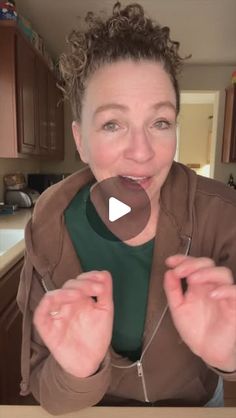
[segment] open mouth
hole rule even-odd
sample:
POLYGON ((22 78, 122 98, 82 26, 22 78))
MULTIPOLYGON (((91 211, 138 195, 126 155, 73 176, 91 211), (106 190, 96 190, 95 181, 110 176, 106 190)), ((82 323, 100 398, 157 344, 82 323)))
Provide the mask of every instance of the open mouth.
POLYGON ((144 180, 150 177, 145 176, 141 177, 129 176, 122 176, 120 177, 126 178, 132 181, 139 182, 144 180))
POLYGON ((137 176, 126 175, 128 176, 119 176, 120 180, 121 178, 122 183, 129 187, 140 187, 146 188, 149 186, 151 179, 151 177, 149 176, 135 177, 137 176))

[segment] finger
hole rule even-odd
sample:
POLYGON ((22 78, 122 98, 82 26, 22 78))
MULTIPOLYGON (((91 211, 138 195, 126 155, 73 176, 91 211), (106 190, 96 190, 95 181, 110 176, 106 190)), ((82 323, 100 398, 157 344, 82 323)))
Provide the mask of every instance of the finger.
POLYGON ((223 299, 225 298, 233 300, 234 300, 236 304, 236 285, 222 285, 224 286, 220 286, 212 291, 210 294, 210 297, 214 299, 223 299))
POLYGON ((108 275, 111 277, 110 273, 107 271, 97 271, 93 270, 95 271, 91 271, 83 273, 82 273, 79 275, 74 279, 68 280, 68 281, 64 283, 63 288, 70 288, 68 287, 76 288, 79 281, 84 280, 92 280, 95 282, 105 283, 107 275, 108 275))
POLYGON ((88 279, 80 278, 78 279, 73 279, 69 280, 64 284, 62 289, 69 289, 81 292, 82 297, 83 296, 90 297, 96 296, 101 293, 102 290, 103 292, 104 284, 105 283, 101 283, 93 279, 87 278, 88 279))
POLYGON ((233 276, 231 270, 225 267, 210 267, 206 268, 203 268, 193 273, 188 276, 188 283, 196 284, 211 283, 220 285, 221 284, 233 284, 234 282, 233 276))
POLYGON ((84 279, 92 279, 97 281, 98 282, 102 282, 106 281, 106 278, 108 274, 111 278, 111 275, 109 271, 103 270, 97 271, 99 270, 93 270, 91 271, 82 273, 78 276, 76 278, 77 280, 84 279))
POLYGON ((79 292, 78 292, 73 289, 65 289, 61 288, 63 289, 59 289, 48 292, 44 295, 39 304, 37 308, 50 309, 50 311, 54 308, 64 304, 71 303, 77 301, 80 295, 79 292))
POLYGON ((92 271, 84 272, 82 273, 77 276, 76 279, 81 279, 79 278, 88 279, 86 278, 97 280, 99 281, 100 277, 103 276, 103 271, 95 270, 90 270, 92 271))
POLYGON ((179 279, 176 276, 173 270, 169 270, 165 273, 164 280, 164 288, 167 298, 169 306, 171 310, 174 309, 178 308, 183 302, 184 301, 184 297, 182 291, 181 283, 179 279))
POLYGON ((187 257, 180 263, 175 267, 173 267, 173 271, 175 272, 176 276, 181 277, 179 278, 187 277, 191 274, 203 268, 211 267, 215 266, 215 265, 214 261, 209 258, 200 257, 198 258, 191 257, 187 257))
POLYGON ((37 321, 45 317, 45 318, 49 318, 50 316, 50 312, 55 312, 60 311, 61 307, 66 304, 78 302, 80 296, 79 293, 74 290, 59 289, 57 290, 51 291, 44 295, 36 309, 34 315, 34 319, 37 321))
POLYGON ((175 267, 181 263, 189 257, 191 257, 181 254, 174 254, 176 255, 169 256, 165 261, 167 266, 171 268, 175 267))
POLYGON ((113 298, 112 277, 109 271, 103 271, 99 278, 101 282, 102 282, 104 287, 103 291, 97 298, 97 303, 99 303, 100 307, 103 308, 105 307, 106 309, 109 305, 110 310, 111 309, 113 308, 113 298))
POLYGON ((94 276, 94 272, 89 272, 79 275, 76 279, 67 281, 62 288, 67 288, 79 290, 81 294, 87 297, 96 297, 96 302, 100 304, 100 307, 106 307, 106 308, 112 304, 112 281, 111 274, 107 271, 99 271, 94 276))
POLYGON ((205 257, 196 257, 188 256, 180 254, 176 254, 167 258, 166 261, 167 266, 173 268, 177 268, 177 266, 183 265, 183 269, 185 265, 187 266, 192 264, 193 263, 199 264, 204 266, 206 262, 206 265, 215 265, 214 261, 212 259, 205 257))
POLYGON ((76 288, 76 284, 78 280, 83 279, 91 279, 96 280, 96 274, 99 272, 95 271, 91 271, 93 272, 88 272, 82 273, 76 277, 72 279, 67 280, 63 285, 62 288, 76 288))

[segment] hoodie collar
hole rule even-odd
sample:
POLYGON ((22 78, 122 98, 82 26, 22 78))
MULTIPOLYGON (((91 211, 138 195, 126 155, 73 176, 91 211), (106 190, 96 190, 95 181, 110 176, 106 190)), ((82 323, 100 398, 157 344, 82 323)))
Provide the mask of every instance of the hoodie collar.
MULTIPOLYGON (((31 221, 27 225, 25 233, 25 239, 28 253, 35 268, 42 275, 52 272, 59 261, 62 249, 63 242, 64 222, 64 212, 70 202, 78 191, 86 184, 95 179, 89 167, 85 167, 62 181, 52 186, 44 192, 40 198, 36 203, 31 221)), ((181 164, 174 162, 167 178, 162 188, 160 198, 160 216, 157 229, 154 252, 161 254, 163 259, 178 248, 186 245, 186 237, 192 236, 192 209, 196 188, 197 177, 196 174, 181 164), (175 231, 176 238, 170 242, 170 231, 175 231), (168 246, 168 254, 163 253, 168 246), (163 246, 159 248, 159 240, 163 246), (166 247, 163 243, 168 242, 166 247)), ((158 264, 161 262, 158 255, 158 264)))

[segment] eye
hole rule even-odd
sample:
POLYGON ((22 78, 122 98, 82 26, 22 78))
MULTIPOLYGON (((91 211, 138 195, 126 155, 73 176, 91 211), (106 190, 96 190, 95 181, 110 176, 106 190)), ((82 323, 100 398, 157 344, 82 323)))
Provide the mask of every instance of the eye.
POLYGON ((114 121, 110 121, 106 123, 102 126, 102 128, 103 130, 113 132, 117 131, 119 129, 119 125, 115 122, 114 121))
POLYGON ((172 125, 172 123, 166 120, 159 120, 154 122, 153 127, 158 129, 161 130, 169 129, 172 125))

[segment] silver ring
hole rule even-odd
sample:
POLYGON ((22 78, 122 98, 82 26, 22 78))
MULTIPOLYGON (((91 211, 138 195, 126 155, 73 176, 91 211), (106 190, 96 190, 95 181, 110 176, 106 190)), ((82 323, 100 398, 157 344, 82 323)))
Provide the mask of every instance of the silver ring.
POLYGON ((54 317, 58 315, 59 313, 59 311, 50 311, 49 314, 50 316, 54 317))

